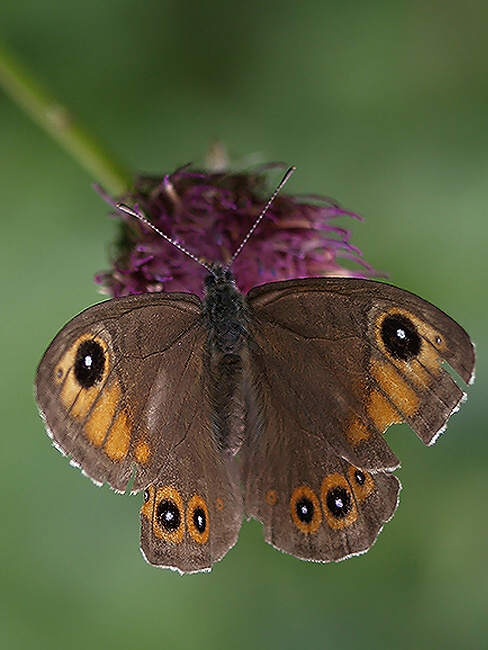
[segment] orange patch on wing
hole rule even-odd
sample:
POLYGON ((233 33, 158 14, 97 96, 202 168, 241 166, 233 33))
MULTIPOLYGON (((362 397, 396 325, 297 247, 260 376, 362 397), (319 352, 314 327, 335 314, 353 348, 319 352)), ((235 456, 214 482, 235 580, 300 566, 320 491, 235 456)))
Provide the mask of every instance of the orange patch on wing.
POLYGON ((151 456, 151 450, 150 445, 144 440, 137 443, 135 450, 135 455, 136 461, 140 464, 146 464, 151 456))
POLYGON ((383 433, 392 424, 396 424, 402 422, 403 418, 390 401, 378 391, 372 391, 369 397, 368 412, 376 427, 383 433))
POLYGON ((222 498, 221 497, 217 497, 216 500, 216 506, 219 511, 222 511, 224 508, 224 502, 222 498))
POLYGON ((112 424, 117 406, 121 395, 121 390, 118 383, 114 383, 113 385, 103 390, 103 394, 91 413, 83 428, 85 434, 90 441, 97 446, 101 446, 105 440, 111 424, 112 424))
POLYGON ((417 385, 426 389, 435 379, 435 375, 438 375, 441 368, 441 361, 438 356, 432 354, 432 349, 422 352, 419 359, 412 360, 405 371, 408 377, 417 385))
POLYGON ((350 420, 346 433, 351 443, 355 446, 366 440, 368 440, 371 434, 370 430, 368 428, 364 422, 355 416, 350 420))
POLYGON ((277 495, 276 490, 272 489, 270 489, 266 494, 266 501, 268 505, 273 506, 277 503, 277 495))
MULTIPOLYGON (((88 389, 80 389, 78 386, 78 393, 71 408, 70 414, 76 418, 81 418, 86 416, 89 412, 96 399, 100 393, 102 386, 96 385, 88 389)), ((72 376, 73 372, 69 374, 72 376)))
POLYGON ((403 378, 392 363, 376 361, 371 364, 371 371, 377 381, 383 390, 390 398, 394 405, 402 415, 406 417, 415 415, 419 407, 420 400, 416 392, 403 378))
POLYGON ((113 461, 118 462, 124 459, 127 455, 130 443, 131 431, 129 427, 125 411, 121 411, 112 425, 104 445, 104 451, 113 461))

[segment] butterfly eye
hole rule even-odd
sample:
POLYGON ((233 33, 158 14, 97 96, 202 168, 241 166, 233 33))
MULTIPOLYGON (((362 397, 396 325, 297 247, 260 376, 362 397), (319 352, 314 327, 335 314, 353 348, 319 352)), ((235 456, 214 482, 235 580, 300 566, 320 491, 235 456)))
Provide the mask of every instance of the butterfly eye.
POLYGON ((381 325, 381 337, 386 349, 393 358, 404 361, 408 361, 418 356, 421 350, 422 341, 417 329, 411 320, 402 314, 394 313, 385 317, 381 325))
POLYGON ((87 389, 91 387, 95 384, 100 381, 103 376, 105 367, 105 352, 101 345, 94 339, 83 341, 79 346, 76 353, 74 368, 74 374, 77 381, 82 388, 87 389))

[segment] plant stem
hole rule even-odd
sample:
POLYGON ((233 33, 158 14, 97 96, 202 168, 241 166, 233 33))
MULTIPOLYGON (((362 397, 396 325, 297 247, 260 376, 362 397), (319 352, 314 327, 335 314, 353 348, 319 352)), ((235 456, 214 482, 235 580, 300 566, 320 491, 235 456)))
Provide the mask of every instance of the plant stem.
POLYGON ((15 103, 68 151, 108 193, 119 196, 130 190, 132 186, 132 176, 127 170, 78 123, 74 119, 67 109, 58 103, 48 92, 12 55, 0 42, 0 85, 15 103))

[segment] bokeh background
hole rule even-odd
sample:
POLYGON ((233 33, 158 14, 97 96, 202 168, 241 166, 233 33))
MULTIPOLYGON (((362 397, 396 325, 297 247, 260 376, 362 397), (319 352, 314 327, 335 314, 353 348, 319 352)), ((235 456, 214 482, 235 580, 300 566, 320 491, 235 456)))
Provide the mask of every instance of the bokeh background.
POLYGON ((185 577, 146 566, 138 550, 140 497, 119 497, 106 488, 97 489, 50 446, 34 404, 32 387, 36 364, 51 338, 70 317, 99 299, 92 275, 107 266, 107 249, 116 225, 106 217, 106 206, 92 190, 89 176, 0 92, 1 433, 0 646, 7 648, 97 647, 304 648, 481 648, 488 642, 488 425, 487 421, 488 79, 488 3, 473 1, 276 2, 269 0, 238 2, 86 0, 82 3, 21 0, 3 5, 0 34, 37 76, 135 171, 166 172, 203 157, 213 138, 221 138, 241 164, 280 159, 298 167, 286 191, 326 193, 366 218, 365 224, 354 223, 354 242, 376 268, 388 271, 391 281, 429 299, 462 323, 478 345, 477 383, 469 390, 469 399, 434 449, 425 448, 406 427, 392 427, 387 437, 404 464, 398 474, 404 486, 399 510, 368 554, 336 565, 314 565, 283 555, 264 544, 258 523, 244 523, 239 543, 211 573, 185 577))

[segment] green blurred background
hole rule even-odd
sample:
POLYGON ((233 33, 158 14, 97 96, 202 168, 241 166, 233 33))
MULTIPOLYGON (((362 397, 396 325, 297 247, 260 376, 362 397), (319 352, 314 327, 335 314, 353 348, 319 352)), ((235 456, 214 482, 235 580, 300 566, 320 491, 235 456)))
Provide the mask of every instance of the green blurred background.
POLYGON ((94 486, 52 449, 35 408, 32 387, 36 364, 53 335, 77 312, 99 299, 91 276, 107 266, 107 249, 115 228, 85 172, 0 92, 1 320, 1 477, 0 646, 7 648, 97 647, 368 648, 480 648, 488 643, 487 403, 488 97, 488 3, 471 0, 452 2, 275 2, 268 0, 189 2, 90 0, 80 3, 19 0, 2 5, 0 34, 28 67, 135 171, 165 172, 202 158, 215 136, 226 142, 231 156, 244 162, 283 160, 298 167, 287 192, 325 192, 366 217, 366 223, 354 225, 354 242, 376 268, 389 271, 391 281, 430 300, 459 320, 478 344, 478 377, 468 401, 434 449, 425 448, 406 427, 392 427, 387 437, 404 464, 398 474, 404 486, 399 510, 368 554, 336 565, 314 565, 280 553, 263 543, 259 524, 244 523, 239 543, 211 573, 185 577, 146 566, 138 550, 140 496, 124 498, 94 486))

